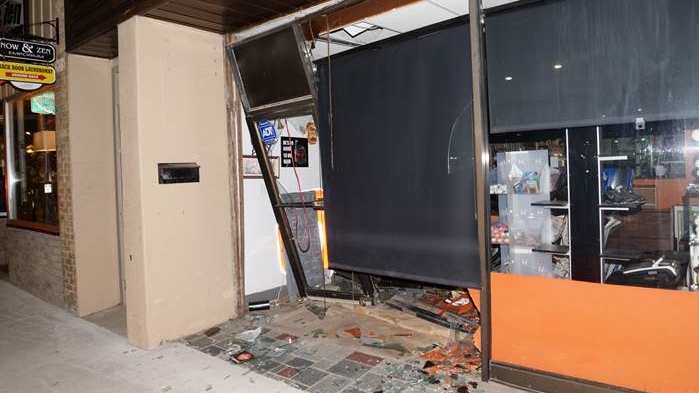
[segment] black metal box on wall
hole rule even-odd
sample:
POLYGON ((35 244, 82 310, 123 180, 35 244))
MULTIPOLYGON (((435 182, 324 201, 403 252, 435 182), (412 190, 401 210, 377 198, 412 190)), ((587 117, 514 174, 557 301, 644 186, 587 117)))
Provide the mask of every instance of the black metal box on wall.
POLYGON ((457 19, 360 48, 317 62, 319 78, 319 130, 330 266, 337 268, 439 284, 480 287, 480 271, 475 210, 469 31, 466 19, 457 19))
POLYGON ((159 184, 188 183, 199 183, 199 165, 195 163, 158 163, 158 176, 159 184))

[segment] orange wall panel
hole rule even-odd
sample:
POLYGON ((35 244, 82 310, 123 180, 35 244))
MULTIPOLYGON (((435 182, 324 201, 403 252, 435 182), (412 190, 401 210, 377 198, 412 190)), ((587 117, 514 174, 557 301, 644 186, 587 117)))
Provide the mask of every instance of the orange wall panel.
POLYGON ((696 371, 699 367, 699 293, 618 286, 497 273, 492 273, 492 320, 493 360, 554 373, 642 391, 665 393, 699 392, 699 378, 696 371))

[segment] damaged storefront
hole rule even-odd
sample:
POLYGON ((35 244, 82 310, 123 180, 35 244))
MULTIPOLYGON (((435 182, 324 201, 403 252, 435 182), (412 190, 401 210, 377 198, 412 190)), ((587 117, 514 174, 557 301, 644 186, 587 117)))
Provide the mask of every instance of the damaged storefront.
POLYGON ((699 146, 699 4, 680 0, 642 0, 440 1, 385 0, 311 1, 122 1, 93 6, 66 0, 66 54, 56 88, 6 98, 0 177, 10 198, 0 198, 0 217, 38 223, 57 243, 51 266, 61 272, 45 299, 83 316, 121 305, 122 334, 144 349, 182 338, 192 347, 310 392, 496 391, 495 381, 543 392, 611 391, 690 392, 699 390, 693 374, 699 351, 690 329, 697 323, 697 234, 699 146), (33 158, 37 181, 12 184, 18 152, 33 158), (67 176, 41 198, 17 205, 17 190, 53 184, 56 177, 67 176), (51 113, 31 112, 32 100, 53 91, 58 107, 51 113), (28 141, 52 131, 59 133, 53 148, 27 150, 28 141), (21 114, 38 121, 20 128, 21 114))
MULTIPOLYGON (((472 289, 470 296, 480 304, 482 376, 540 391, 567 391, 571 389, 682 392, 697 388, 689 376, 695 355, 695 342, 684 334, 665 335, 680 320, 691 319, 697 285, 694 216, 696 193, 697 80, 695 71, 699 50, 693 40, 699 7, 680 1, 613 1, 602 3, 564 0, 513 3, 482 11, 474 5, 470 18, 460 18, 390 38, 311 62, 304 46, 315 41, 302 24, 233 44, 230 52, 245 101, 247 121, 263 173, 271 172, 256 122, 311 113, 317 122, 321 152, 323 199, 290 202, 274 199, 278 192, 271 181, 266 185, 278 218, 288 261, 297 277, 304 275, 284 208, 301 206, 324 211, 328 267, 368 285, 351 291, 383 303, 381 281, 399 280, 472 289), (265 75, 249 52, 269 53, 278 39, 296 43, 292 54, 275 51, 287 68, 265 75), (264 88, 276 76, 286 81, 286 91, 264 88), (656 360, 659 353, 672 360, 659 364, 656 360), (258 65, 257 75, 245 68, 258 65)), ((327 289, 297 279, 301 294, 347 298, 348 293, 327 294, 327 289)), ((406 311, 413 301, 395 300, 406 311)), ((422 360, 434 361, 425 351, 422 360)), ((446 295, 442 301, 459 301, 446 295)))

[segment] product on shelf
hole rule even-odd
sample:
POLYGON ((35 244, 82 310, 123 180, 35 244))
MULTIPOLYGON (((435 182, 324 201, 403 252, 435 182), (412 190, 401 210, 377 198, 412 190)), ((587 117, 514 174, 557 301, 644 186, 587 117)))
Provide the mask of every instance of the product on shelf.
POLYGON ((507 224, 499 222, 491 225, 491 244, 509 244, 509 228, 507 224))
POLYGON ((623 207, 633 207, 631 208, 639 207, 645 203, 645 199, 641 196, 636 194, 625 188, 621 187, 616 187, 618 188, 608 189, 603 195, 603 203, 623 207))
POLYGON ((490 185, 490 194, 507 194, 507 185, 505 184, 492 184, 494 185, 490 185))
POLYGON ((524 171, 521 177, 511 177, 512 184, 513 190, 515 194, 539 194, 539 182, 540 176, 538 172, 524 171))

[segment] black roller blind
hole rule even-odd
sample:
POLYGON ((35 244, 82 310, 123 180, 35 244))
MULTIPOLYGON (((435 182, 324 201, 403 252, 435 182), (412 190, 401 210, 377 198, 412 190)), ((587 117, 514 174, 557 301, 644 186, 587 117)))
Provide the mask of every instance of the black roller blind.
POLYGON ((474 178, 471 112, 470 54, 468 25, 461 20, 447 25, 396 38, 332 58, 329 65, 326 59, 318 61, 319 85, 319 128, 330 262, 331 267, 440 284, 481 287, 474 199, 474 178))
POLYGON ((699 116, 699 6, 699 2, 682 0, 560 0, 543 2, 494 13, 486 17, 486 38, 488 81, 492 132, 497 132, 631 122, 637 117, 644 117, 647 121, 699 116))

